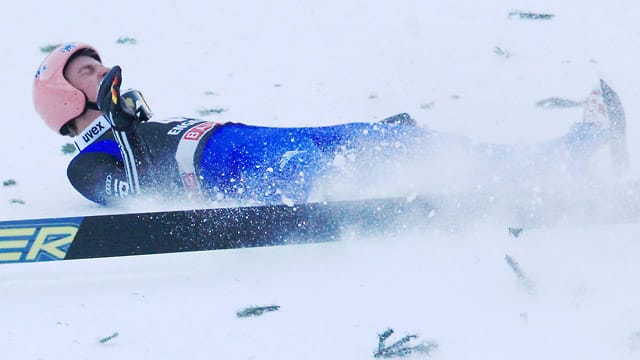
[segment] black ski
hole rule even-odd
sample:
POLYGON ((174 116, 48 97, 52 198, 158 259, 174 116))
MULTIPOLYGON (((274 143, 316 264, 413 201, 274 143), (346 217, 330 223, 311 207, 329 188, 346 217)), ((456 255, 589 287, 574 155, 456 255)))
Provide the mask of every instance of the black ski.
POLYGON ((426 216, 432 209, 430 202, 425 199, 390 198, 391 199, 361 200, 304 204, 293 206, 281 205, 157 212, 11 221, 0 222, 0 263, 31 262, 181 252, 294 244, 332 241, 337 240, 343 230, 349 228, 376 231, 391 226, 411 214, 426 216))

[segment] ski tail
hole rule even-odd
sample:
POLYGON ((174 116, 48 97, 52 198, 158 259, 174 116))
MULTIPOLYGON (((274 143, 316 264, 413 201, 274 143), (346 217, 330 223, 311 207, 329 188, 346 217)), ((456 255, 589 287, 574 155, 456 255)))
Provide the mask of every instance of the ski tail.
POLYGON ((601 79, 600 84, 602 95, 606 108, 609 121, 610 135, 610 148, 614 170, 621 176, 627 171, 629 165, 629 161, 626 134, 626 118, 623 106, 618 95, 605 81, 601 79))

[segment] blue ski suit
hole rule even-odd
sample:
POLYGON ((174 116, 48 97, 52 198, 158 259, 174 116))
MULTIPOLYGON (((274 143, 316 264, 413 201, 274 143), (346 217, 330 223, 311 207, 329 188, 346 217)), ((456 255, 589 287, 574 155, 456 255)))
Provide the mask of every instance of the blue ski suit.
MULTIPOLYGON (((511 176, 516 181, 527 176, 527 168, 535 168, 529 162, 554 161, 559 153, 576 172, 580 171, 593 152, 609 138, 606 129, 587 123, 579 123, 564 136, 523 150, 516 146, 488 144, 475 144, 463 137, 434 131, 416 125, 408 114, 400 114, 378 122, 358 123, 319 127, 285 128, 254 126, 237 123, 214 123, 196 119, 178 118, 163 122, 150 121, 138 124, 127 139, 115 139, 122 134, 111 129, 106 118, 101 117, 76 138, 76 145, 80 151, 68 166, 68 177, 73 187, 88 199, 100 204, 111 204, 138 192, 167 199, 203 199, 207 201, 230 199, 268 204, 305 202, 318 178, 329 172, 337 155, 356 151, 364 161, 377 162, 416 152, 423 156, 451 145, 477 155, 476 159, 480 159, 503 169, 501 176, 511 176), (140 189, 133 192, 134 185, 140 189)), ((435 177, 439 169, 433 169, 435 177)))
MULTIPOLYGON (((315 180, 325 172, 337 154, 341 152, 382 146, 399 142, 409 144, 421 138, 423 132, 407 114, 400 114, 379 122, 369 123, 356 123, 319 127, 286 128, 253 126, 237 123, 215 123, 195 119, 177 118, 164 122, 151 121, 139 124, 133 131, 135 135, 126 141, 116 141, 117 132, 112 131, 107 119, 100 117, 74 140, 80 152, 69 164, 67 174, 73 187, 88 199, 100 204, 108 204, 129 197, 134 183, 138 183, 142 193, 168 198, 181 198, 197 197, 209 200, 232 199, 257 201, 261 203, 304 202, 315 180), (120 148, 117 142, 131 144, 131 149, 120 148)), ((396 146, 390 146, 395 150, 384 155, 392 155, 398 151, 396 146)))

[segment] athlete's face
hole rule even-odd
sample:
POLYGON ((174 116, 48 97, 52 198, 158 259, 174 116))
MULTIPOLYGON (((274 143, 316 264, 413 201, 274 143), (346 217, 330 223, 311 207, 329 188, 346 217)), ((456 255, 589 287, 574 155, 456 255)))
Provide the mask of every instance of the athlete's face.
MULTIPOLYGON (((66 66, 63 75, 71 85, 83 92, 89 102, 96 103, 98 88, 101 80, 110 69, 95 59, 89 56, 80 55, 71 60, 66 66)), ((81 132, 96 118, 100 115, 100 112, 89 108, 80 116, 69 123, 67 128, 69 132, 69 136, 75 136, 81 132)))
POLYGON ((73 59, 67 64, 64 72, 64 76, 70 84, 84 93, 90 102, 96 102, 98 89, 101 80, 110 69, 111 68, 105 66, 95 59, 89 56, 80 55, 73 59))

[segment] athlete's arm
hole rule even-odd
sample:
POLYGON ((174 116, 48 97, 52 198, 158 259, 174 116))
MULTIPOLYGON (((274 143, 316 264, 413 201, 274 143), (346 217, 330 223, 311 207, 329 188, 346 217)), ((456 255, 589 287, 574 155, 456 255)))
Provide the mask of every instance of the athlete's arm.
POLYGON ((72 160, 67 169, 67 175, 73 187, 86 198, 96 203, 103 205, 108 205, 127 197, 130 193, 130 187, 124 169, 122 162, 117 158, 110 154, 102 152, 89 152, 85 153, 81 153, 72 160))
POLYGON ((136 129, 141 120, 137 115, 134 107, 127 106, 124 100, 120 95, 120 88, 122 81, 120 66, 114 66, 105 76, 100 84, 97 99, 97 103, 98 107, 110 123, 112 127, 112 131, 117 142, 122 156, 125 174, 130 193, 135 194, 143 192, 146 184, 141 183, 141 174, 145 172, 151 171, 153 164, 150 153, 143 139, 137 134, 136 129))

